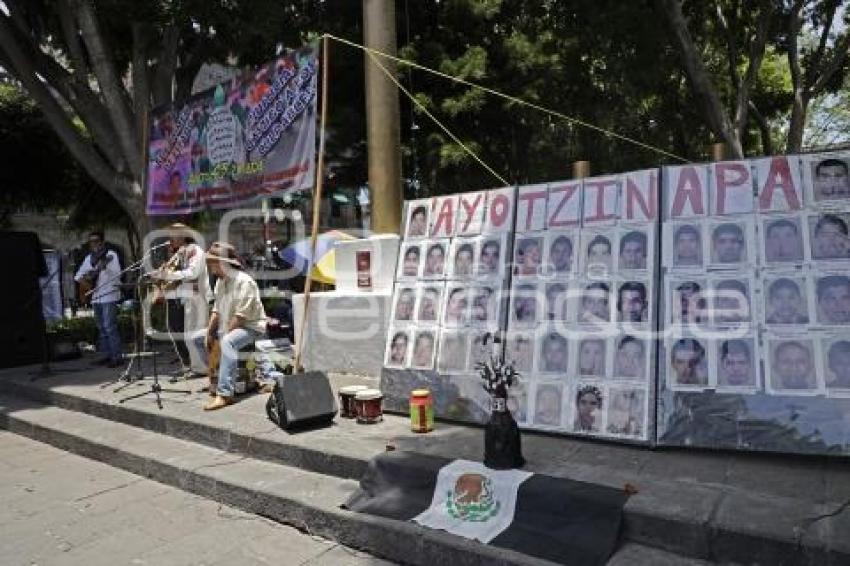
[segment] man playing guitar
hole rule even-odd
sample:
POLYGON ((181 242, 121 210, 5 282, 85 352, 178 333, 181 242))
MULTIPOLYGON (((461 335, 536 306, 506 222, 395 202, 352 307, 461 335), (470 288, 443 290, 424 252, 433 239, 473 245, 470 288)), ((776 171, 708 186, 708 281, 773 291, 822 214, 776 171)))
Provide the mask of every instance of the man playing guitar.
POLYGON ((191 373, 195 375, 206 375, 207 368, 201 356, 190 344, 192 333, 207 326, 208 314, 208 302, 212 298, 206 265, 204 250, 197 244, 192 236, 193 231, 183 223, 174 223, 169 228, 169 250, 172 256, 160 268, 151 274, 153 278, 164 282, 164 291, 167 302, 169 330, 184 340, 185 344, 181 350, 182 355, 188 354, 191 373))
POLYGON ((88 242, 90 250, 73 279, 83 286, 90 286, 91 301, 98 331, 98 349, 107 355, 94 363, 114 368, 121 364, 122 353, 117 321, 117 305, 121 298, 119 288, 121 267, 117 254, 105 247, 103 231, 94 231, 89 234, 88 242))

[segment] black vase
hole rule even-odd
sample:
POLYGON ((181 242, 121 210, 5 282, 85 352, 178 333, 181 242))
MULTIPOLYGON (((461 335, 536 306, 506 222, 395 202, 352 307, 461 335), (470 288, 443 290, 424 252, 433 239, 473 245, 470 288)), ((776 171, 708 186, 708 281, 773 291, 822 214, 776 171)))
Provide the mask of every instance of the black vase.
POLYGON ((521 438, 518 426, 507 406, 504 398, 493 397, 491 404, 491 416, 485 427, 485 446, 484 463, 488 468, 497 469, 511 469, 521 467, 526 463, 521 451, 521 438))

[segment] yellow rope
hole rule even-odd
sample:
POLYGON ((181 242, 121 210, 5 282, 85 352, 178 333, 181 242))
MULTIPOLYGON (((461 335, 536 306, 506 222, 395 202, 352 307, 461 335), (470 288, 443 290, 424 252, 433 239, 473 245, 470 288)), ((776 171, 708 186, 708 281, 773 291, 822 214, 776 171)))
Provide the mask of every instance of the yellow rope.
POLYGON ((371 59, 404 94, 409 97, 411 101, 437 125, 456 143, 504 185, 510 185, 510 183, 502 177, 479 157, 466 145, 421 104, 396 78, 386 67, 377 60, 374 54, 367 52, 371 59))
POLYGON ((400 58, 356 43, 330 34, 323 35, 341 43, 363 50, 372 55, 379 55, 400 64, 406 65, 482 91, 520 105, 526 106, 577 125, 596 131, 605 135, 649 150, 686 163, 687 159, 640 141, 566 115, 558 111, 550 109, 466 80, 419 64, 412 61, 400 58))

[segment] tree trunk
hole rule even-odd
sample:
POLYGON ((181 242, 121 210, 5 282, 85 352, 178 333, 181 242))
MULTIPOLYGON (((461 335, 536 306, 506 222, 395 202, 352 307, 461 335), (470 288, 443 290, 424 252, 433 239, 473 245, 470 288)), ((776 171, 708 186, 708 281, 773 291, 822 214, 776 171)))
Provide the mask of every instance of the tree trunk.
POLYGON ((786 149, 787 153, 797 153, 801 151, 802 147, 808 102, 799 89, 795 89, 794 101, 793 102, 786 149))

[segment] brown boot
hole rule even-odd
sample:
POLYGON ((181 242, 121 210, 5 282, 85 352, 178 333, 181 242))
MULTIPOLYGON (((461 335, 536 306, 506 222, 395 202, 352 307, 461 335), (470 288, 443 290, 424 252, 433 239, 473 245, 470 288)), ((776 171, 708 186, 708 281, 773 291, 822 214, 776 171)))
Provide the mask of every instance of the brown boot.
POLYGON ((206 411, 211 411, 220 409, 232 404, 234 401, 232 397, 226 397, 219 395, 217 395, 207 403, 203 408, 206 411))

